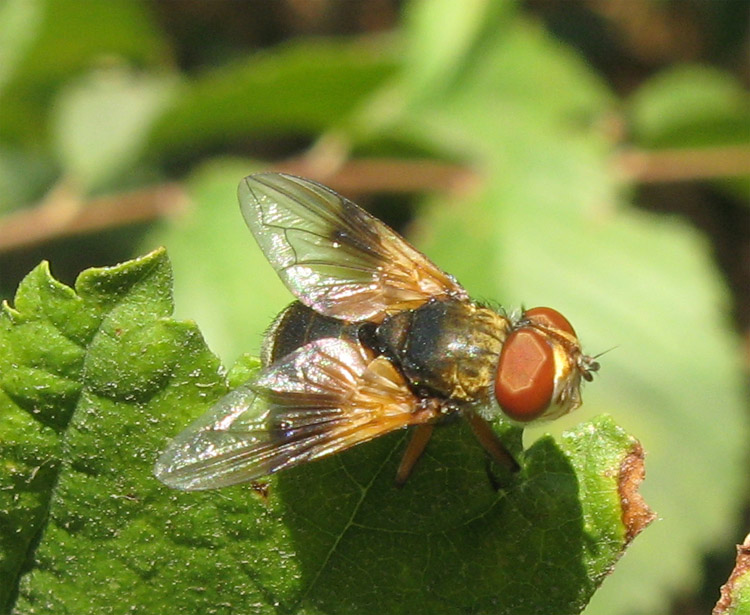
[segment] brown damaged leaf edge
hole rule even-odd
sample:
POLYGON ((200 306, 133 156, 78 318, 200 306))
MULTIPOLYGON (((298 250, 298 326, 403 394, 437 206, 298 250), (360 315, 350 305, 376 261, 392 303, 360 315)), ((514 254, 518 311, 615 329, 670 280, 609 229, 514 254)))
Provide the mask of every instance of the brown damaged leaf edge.
POLYGON ((638 489, 645 476, 644 451, 640 443, 636 442, 633 447, 621 463, 618 478, 618 491, 622 507, 622 517, 626 530, 626 544, 628 544, 655 519, 656 515, 646 503, 638 489))
POLYGON ((737 553, 736 564, 726 584, 721 587, 721 597, 712 611, 712 615, 725 615, 734 612, 740 606, 733 601, 735 597, 734 593, 736 581, 750 571, 750 533, 745 539, 742 545, 737 545, 737 553))

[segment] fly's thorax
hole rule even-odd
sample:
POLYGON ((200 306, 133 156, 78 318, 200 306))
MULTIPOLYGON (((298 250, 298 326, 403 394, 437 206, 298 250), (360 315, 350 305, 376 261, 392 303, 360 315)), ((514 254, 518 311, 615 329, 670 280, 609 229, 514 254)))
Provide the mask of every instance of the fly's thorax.
POLYGON ((510 324, 506 317, 466 300, 432 300, 416 309, 402 312, 386 318, 376 331, 381 350, 396 363, 415 390, 442 397, 471 403, 487 401, 491 390, 498 358, 510 324))

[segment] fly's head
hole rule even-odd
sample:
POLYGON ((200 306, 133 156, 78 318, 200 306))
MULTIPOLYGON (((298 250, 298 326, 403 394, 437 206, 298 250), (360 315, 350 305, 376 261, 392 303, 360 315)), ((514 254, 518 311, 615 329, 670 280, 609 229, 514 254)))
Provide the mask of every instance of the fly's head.
POLYGON ((581 390, 582 380, 591 381, 599 366, 595 358, 584 354, 574 329, 567 319, 554 309, 543 307, 525 310, 520 317, 514 321, 501 352, 494 384, 494 397, 502 412, 512 420, 520 423, 557 418, 581 406, 581 390))

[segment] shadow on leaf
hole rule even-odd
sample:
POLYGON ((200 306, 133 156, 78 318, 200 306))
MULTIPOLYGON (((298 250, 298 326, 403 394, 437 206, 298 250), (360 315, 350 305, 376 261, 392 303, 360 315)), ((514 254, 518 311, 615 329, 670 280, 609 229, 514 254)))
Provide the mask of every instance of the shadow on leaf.
POLYGON ((525 453, 522 473, 501 479, 506 487, 497 492, 490 486, 482 453, 464 422, 438 430, 405 488, 397 489, 392 482, 405 441, 404 434, 394 434, 338 456, 279 475, 278 491, 288 506, 283 518, 296 548, 302 574, 302 591, 294 604, 286 605, 291 613, 316 609, 325 613, 493 613, 578 613, 596 585, 588 576, 584 557, 596 542, 586 535, 579 496, 578 479, 567 457, 550 438, 541 440, 525 453))

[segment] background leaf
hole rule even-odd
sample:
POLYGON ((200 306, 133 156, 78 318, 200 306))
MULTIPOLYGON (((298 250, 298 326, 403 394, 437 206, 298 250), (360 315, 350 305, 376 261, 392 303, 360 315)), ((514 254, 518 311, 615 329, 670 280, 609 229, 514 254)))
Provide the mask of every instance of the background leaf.
POLYGON ((64 90, 57 101, 53 128, 58 156, 66 174, 87 192, 101 187, 112 180, 125 169, 130 169, 138 159, 154 122, 164 111, 175 94, 174 81, 167 76, 139 76, 122 69, 110 69, 89 74, 79 82, 71 84, 64 90))
POLYGON ((0 93, 3 112, 0 116, 0 137, 12 143, 26 142, 38 145, 45 141, 49 106, 56 93, 54 88, 66 79, 92 67, 105 58, 120 58, 139 64, 154 64, 166 49, 143 4, 126 0, 79 2, 75 0, 34 0, 26 9, 34 8, 37 16, 34 22, 36 31, 32 41, 14 49, 23 58, 18 60, 14 76, 0 93))
POLYGON ((748 96, 739 83, 726 73, 706 66, 686 65, 661 73, 644 84, 633 97, 631 101, 632 126, 638 140, 652 147, 681 147, 713 145, 720 143, 745 143, 750 124, 747 113, 748 105, 748 96))
MULTIPOLYGON (((702 149, 723 145, 734 146, 746 144, 750 133, 750 97, 739 81, 729 74, 709 67, 697 65, 684 65, 656 75, 649 80, 631 97, 628 107, 634 138, 648 148, 702 149)), ((745 205, 750 204, 750 175, 738 176, 733 173, 729 178, 716 183, 721 187, 739 196, 745 205)), ((740 148, 727 151, 723 158, 713 164, 730 168, 737 162, 735 158, 749 155, 740 148)))
POLYGON ((18 65, 36 36, 41 14, 39 2, 20 0, 7 0, 0 8, 0 93, 12 76, 18 65))
POLYGON ((395 68, 394 61, 383 47, 355 42, 321 41, 307 41, 301 44, 288 45, 271 54, 255 56, 246 61, 233 63, 197 76, 176 101, 174 106, 155 127, 152 137, 151 150, 180 157, 185 147, 204 146, 249 135, 278 134, 292 135, 305 134, 311 135, 328 128, 340 121, 383 81, 395 68))

